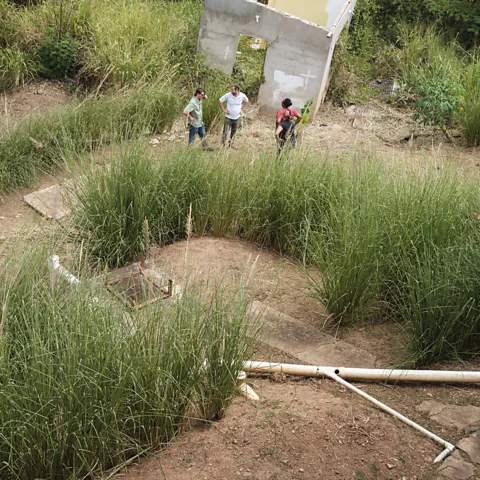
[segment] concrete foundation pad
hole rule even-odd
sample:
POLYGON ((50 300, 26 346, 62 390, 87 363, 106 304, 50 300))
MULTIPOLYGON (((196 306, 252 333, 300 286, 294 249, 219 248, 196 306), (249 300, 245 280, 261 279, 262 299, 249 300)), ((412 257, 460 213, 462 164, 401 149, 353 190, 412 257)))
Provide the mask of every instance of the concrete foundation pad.
POLYGON ((333 342, 326 345, 322 345, 317 348, 301 352, 297 357, 307 363, 324 366, 337 367, 362 368, 375 368, 376 360, 374 356, 363 350, 357 348, 352 345, 342 341, 337 341, 332 337, 333 342), (322 359, 322 363, 318 362, 322 359))
POLYGON ((262 302, 254 301, 251 308, 251 318, 260 320, 262 327, 261 340, 268 345, 283 351, 297 358, 307 364, 322 366, 374 368, 376 360, 374 356, 345 342, 336 340, 333 336, 324 333, 314 326, 307 324, 268 306, 262 302))
POLYGON ((23 200, 36 211, 48 219, 59 220, 68 215, 70 211, 65 202, 63 190, 60 185, 57 184, 47 188, 24 196, 23 200))

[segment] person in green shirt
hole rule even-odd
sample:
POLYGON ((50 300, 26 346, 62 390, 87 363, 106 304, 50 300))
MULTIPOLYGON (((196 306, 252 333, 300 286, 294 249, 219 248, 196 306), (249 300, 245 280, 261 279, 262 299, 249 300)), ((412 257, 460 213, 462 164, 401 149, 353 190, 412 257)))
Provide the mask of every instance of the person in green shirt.
POLYGON ((202 110, 202 102, 207 99, 204 88, 197 88, 194 95, 185 109, 183 113, 188 119, 189 131, 189 136, 188 143, 189 145, 193 143, 197 134, 202 139, 202 147, 206 150, 210 151, 213 150, 206 142, 205 137, 206 136, 204 123, 202 117, 203 113, 202 110))

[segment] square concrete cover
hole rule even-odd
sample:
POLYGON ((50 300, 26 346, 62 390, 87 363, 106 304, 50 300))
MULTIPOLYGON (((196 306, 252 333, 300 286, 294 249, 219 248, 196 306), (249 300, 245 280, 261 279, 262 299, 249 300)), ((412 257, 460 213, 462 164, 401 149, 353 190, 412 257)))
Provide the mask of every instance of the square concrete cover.
POLYGON ((164 271, 153 263, 147 260, 143 264, 139 263, 134 263, 125 267, 114 269, 106 275, 106 286, 111 292, 131 308, 142 308, 161 299, 166 299, 172 296, 173 290, 173 281, 164 271))
POLYGON ((63 190, 60 185, 57 184, 52 186, 32 193, 24 196, 23 200, 36 211, 48 219, 59 220, 71 213, 65 202, 63 190))

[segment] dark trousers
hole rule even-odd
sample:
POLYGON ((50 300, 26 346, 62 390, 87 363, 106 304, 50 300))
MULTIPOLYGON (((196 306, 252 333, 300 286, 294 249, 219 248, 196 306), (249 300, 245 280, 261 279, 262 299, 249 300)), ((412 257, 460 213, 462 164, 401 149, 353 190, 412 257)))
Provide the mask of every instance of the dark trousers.
POLYGON ((277 155, 280 156, 282 152, 283 151, 292 149, 296 147, 296 138, 295 134, 291 134, 285 137, 286 138, 280 139, 278 146, 277 155))
POLYGON ((235 120, 230 119, 225 117, 224 126, 222 137, 222 145, 225 145, 226 141, 229 132, 230 130, 230 135, 229 146, 233 145, 234 138, 237 132, 240 122, 241 119, 239 118, 235 120))
POLYGON ((197 134, 198 134, 200 138, 204 141, 205 133, 205 127, 203 123, 201 127, 194 127, 194 126, 190 124, 189 127, 189 135, 188 144, 192 144, 194 141, 197 134))

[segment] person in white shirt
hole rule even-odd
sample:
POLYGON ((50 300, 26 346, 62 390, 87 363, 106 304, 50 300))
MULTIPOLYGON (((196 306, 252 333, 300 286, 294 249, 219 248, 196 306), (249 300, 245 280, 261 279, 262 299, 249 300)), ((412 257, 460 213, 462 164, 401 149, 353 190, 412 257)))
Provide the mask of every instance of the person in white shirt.
POLYGON ((246 95, 241 92, 238 85, 234 84, 230 87, 230 92, 221 97, 219 101, 220 106, 225 115, 224 128, 222 138, 222 146, 225 146, 226 141, 229 131, 230 135, 229 146, 233 146, 233 141, 238 129, 243 111, 244 106, 248 103, 248 99, 246 95), (226 101, 226 107, 224 106, 226 101))

